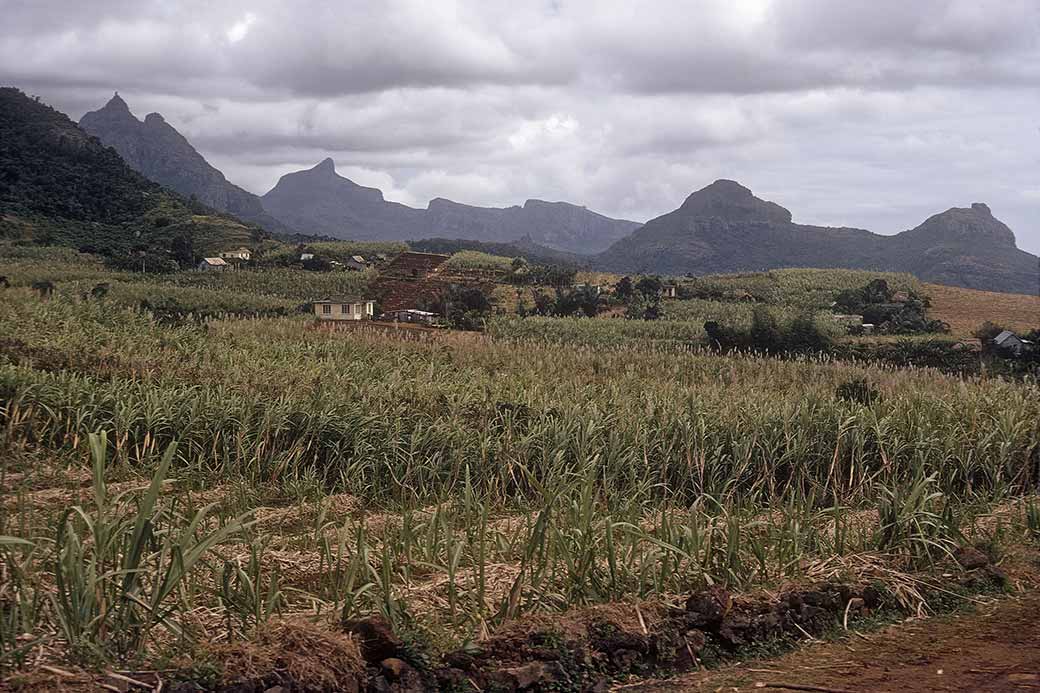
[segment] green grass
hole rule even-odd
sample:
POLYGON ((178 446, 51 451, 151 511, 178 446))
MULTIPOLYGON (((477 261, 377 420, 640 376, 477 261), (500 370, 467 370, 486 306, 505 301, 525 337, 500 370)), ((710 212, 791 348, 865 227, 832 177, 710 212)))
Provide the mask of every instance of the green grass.
POLYGON ((491 270, 505 272, 511 269, 513 258, 492 255, 484 252, 465 250, 453 254, 445 264, 446 267, 454 269, 470 269, 491 270))

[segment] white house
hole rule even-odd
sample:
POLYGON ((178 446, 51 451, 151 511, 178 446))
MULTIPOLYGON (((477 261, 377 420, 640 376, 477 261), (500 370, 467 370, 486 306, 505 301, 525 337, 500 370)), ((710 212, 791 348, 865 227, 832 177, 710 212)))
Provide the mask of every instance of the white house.
POLYGON ((312 253, 302 253, 299 259, 301 262, 314 259, 314 254, 312 253))
POLYGON ((217 257, 210 257, 208 258, 204 258, 197 266, 198 271, 222 271, 228 268, 228 263, 223 258, 217 257))
POLYGON ((227 260, 233 259, 236 260, 249 261, 251 258, 251 253, 250 249, 243 247, 233 250, 220 252, 220 258, 227 260))
POLYGON ((603 293, 604 287, 599 284, 593 284, 586 282, 572 283, 572 289, 576 291, 580 291, 588 289, 594 292, 597 296, 603 293))
POLYGON ((372 319, 374 311, 374 301, 357 297, 333 297, 312 302, 312 309, 316 319, 329 321, 362 320, 372 319))
POLYGON ((380 319, 398 322, 402 322, 431 325, 435 323, 439 316, 437 313, 415 309, 402 309, 383 314, 380 319))

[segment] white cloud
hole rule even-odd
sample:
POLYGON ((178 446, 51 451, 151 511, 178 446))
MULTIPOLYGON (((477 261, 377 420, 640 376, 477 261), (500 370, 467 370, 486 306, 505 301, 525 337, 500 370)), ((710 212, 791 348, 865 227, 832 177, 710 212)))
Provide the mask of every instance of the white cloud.
POLYGON ((231 43, 237 43, 243 40, 248 34, 252 25, 256 22, 257 16, 251 12, 247 12, 241 19, 237 21, 227 30, 226 34, 227 40, 231 43))

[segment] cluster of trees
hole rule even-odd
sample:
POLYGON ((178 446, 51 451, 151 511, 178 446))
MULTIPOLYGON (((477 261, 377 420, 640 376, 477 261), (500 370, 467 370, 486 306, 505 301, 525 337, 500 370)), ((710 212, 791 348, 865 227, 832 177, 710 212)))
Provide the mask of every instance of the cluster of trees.
MULTIPOLYGON (((624 306, 626 319, 654 320, 661 316, 660 299, 663 283, 659 276, 646 276, 634 282, 631 277, 625 276, 614 285, 613 293, 603 293, 592 285, 575 286, 569 283, 556 285, 552 292, 535 291, 533 296, 534 304, 530 309, 522 305, 517 309, 521 316, 531 315, 561 317, 585 316, 594 317, 602 310, 611 306, 624 306)), ((561 275, 560 279, 574 279, 573 273, 568 278, 561 275)))
POLYGON ((443 316, 447 325, 455 329, 473 331, 481 331, 494 306, 492 298, 479 287, 452 285, 448 289, 431 299, 419 302, 419 309, 437 313, 443 316))
POLYGON ((660 299, 664 284, 659 276, 645 276, 634 282, 629 276, 624 276, 614 285, 614 297, 616 301, 626 306, 625 318, 629 319, 648 320, 657 320, 661 314, 660 299))
POLYGON ((601 297, 594 287, 585 286, 581 287, 567 288, 557 287, 550 293, 536 290, 533 295, 534 306, 529 309, 522 305, 517 309, 522 317, 529 315, 564 317, 578 316, 593 317, 597 315, 602 304, 601 297))
POLYGON ((835 308, 841 312, 862 315, 864 323, 874 324, 878 332, 891 334, 945 333, 949 331, 949 325, 939 320, 935 320, 927 318, 927 311, 930 307, 930 301, 927 296, 922 296, 911 290, 904 293, 892 291, 886 280, 878 278, 871 281, 863 287, 843 290, 835 299, 835 308))
POLYGON ((721 351, 753 351, 770 354, 818 353, 830 351, 834 343, 832 337, 820 328, 811 314, 801 314, 786 322, 781 322, 767 307, 757 305, 752 314, 752 321, 750 327, 745 329, 724 326, 716 321, 708 321, 703 325, 710 345, 721 351))
POLYGON ((512 262, 507 278, 509 282, 515 285, 531 285, 550 286, 559 289, 573 284, 578 270, 571 266, 555 264, 530 264, 525 257, 516 257, 512 262))

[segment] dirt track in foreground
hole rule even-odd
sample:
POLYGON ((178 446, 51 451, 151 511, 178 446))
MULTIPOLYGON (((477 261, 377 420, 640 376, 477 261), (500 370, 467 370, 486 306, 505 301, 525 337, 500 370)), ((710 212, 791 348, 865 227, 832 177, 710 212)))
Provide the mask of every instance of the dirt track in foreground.
POLYGON ((672 693, 680 691, 774 691, 792 690, 870 692, 941 692, 966 691, 1004 692, 1040 691, 1040 594, 1034 593, 979 606, 974 612, 900 623, 868 636, 853 636, 842 642, 810 644, 782 657, 688 675, 667 681, 641 683, 618 688, 643 693, 672 693))

